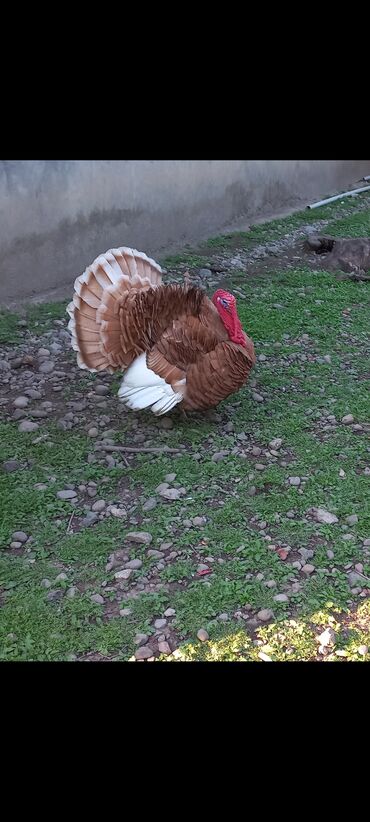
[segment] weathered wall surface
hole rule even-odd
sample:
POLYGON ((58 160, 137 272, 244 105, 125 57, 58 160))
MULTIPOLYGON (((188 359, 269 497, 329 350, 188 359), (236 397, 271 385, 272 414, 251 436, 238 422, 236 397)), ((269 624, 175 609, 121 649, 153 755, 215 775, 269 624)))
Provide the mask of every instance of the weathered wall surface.
POLYGON ((155 256, 186 243, 193 243, 207 236, 221 231, 227 225, 244 216, 251 219, 285 208, 297 206, 344 189, 370 172, 370 161, 250 160, 94 160, 0 160, 0 301, 4 303, 15 298, 29 296, 70 283, 100 253, 111 247, 130 245, 155 256))

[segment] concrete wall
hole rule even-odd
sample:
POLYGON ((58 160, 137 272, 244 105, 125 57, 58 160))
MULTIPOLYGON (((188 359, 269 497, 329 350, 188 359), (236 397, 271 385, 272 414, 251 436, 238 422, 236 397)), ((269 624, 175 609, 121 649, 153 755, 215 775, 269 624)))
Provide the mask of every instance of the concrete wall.
POLYGON ((4 303, 18 297, 27 297, 71 282, 98 254, 113 246, 128 245, 156 256, 187 243, 193 243, 217 232, 243 216, 250 219, 308 202, 344 189, 370 172, 370 161, 236 160, 5 160, 0 162, 0 300, 4 303))

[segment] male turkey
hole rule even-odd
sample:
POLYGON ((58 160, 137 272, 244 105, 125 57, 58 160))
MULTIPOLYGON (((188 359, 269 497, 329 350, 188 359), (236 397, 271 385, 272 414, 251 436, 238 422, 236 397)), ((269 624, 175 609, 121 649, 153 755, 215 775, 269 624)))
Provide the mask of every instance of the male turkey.
POLYGON ((143 253, 124 247, 110 250, 98 257, 75 282, 73 300, 67 307, 70 318, 69 327, 79 366, 90 371, 125 372, 118 398, 132 410, 150 408, 155 415, 163 415, 179 403, 184 410, 203 410, 213 407, 243 386, 255 362, 254 344, 243 331, 238 317, 234 295, 219 289, 210 300, 201 289, 187 285, 162 284, 162 271, 159 265, 143 253))

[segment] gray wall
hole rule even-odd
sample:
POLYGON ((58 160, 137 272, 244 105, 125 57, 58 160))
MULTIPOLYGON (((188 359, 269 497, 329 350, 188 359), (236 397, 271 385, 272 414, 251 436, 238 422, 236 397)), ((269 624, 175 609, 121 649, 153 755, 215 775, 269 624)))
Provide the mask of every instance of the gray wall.
POLYGON ((18 297, 27 297, 70 283, 100 253, 113 246, 128 245, 156 256, 221 231, 227 225, 243 216, 250 219, 308 202, 344 189, 370 172, 370 161, 236 160, 13 160, 0 161, 0 300, 4 303, 18 297))

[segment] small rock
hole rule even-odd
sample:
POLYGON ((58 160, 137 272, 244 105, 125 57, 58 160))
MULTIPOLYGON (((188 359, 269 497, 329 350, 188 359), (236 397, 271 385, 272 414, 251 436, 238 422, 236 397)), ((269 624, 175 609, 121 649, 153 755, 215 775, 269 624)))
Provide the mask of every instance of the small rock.
POLYGON ((364 656, 368 653, 368 649, 369 650, 367 645, 360 645, 357 650, 357 651, 360 655, 364 656))
POLYGON ((161 654, 170 655, 172 652, 168 642, 164 641, 158 643, 158 649, 161 654))
POLYGON ((347 415, 345 415, 341 420, 341 422, 345 425, 349 425, 353 423, 354 422, 354 418, 353 415, 349 414, 347 415))
POLYGON ((356 563, 355 565, 355 569, 358 573, 362 574, 363 572, 363 564, 361 563, 356 563))
POLYGON ((24 543, 28 540, 28 536, 25 532, 21 531, 17 531, 12 534, 12 540, 22 543, 24 543))
POLYGON ((69 598, 74 598, 74 597, 78 592, 78 588, 75 586, 71 586, 67 591, 66 596, 69 598))
POLYGON ((38 423, 34 423, 30 421, 26 420, 24 420, 19 424, 18 428, 19 432, 24 433, 30 433, 36 431, 39 427, 38 423))
POLYGON ((255 486, 251 486, 248 490, 248 495, 253 497, 254 496, 256 495, 256 488, 255 486))
POLYGON ((302 568, 302 572, 306 574, 312 574, 315 570, 315 566, 314 566, 311 564, 305 564, 302 568))
POLYGON ((118 518, 123 518, 127 517, 127 513, 126 510, 119 508, 115 506, 111 506, 110 511, 111 515, 118 518))
POLYGON ((147 500, 143 505, 143 511, 149 512, 150 511, 154 509, 157 505, 157 500, 153 497, 147 500))
POLYGON ((256 392, 252 392, 252 396, 255 401, 259 403, 264 402, 264 399, 262 395, 256 392))
POLYGON ((296 487, 300 486, 301 482, 301 481, 300 477, 294 476, 293 477, 289 477, 289 484, 292 486, 296 486, 296 487))
POLYGON ((208 640, 209 639, 209 635, 206 630, 202 629, 199 629, 197 633, 197 638, 201 641, 203 642, 208 640))
POLYGON ((261 471, 265 469, 265 465, 261 464, 262 463, 257 463, 255 466, 256 470, 257 470, 261 471))
POLYGON ((168 620, 164 619, 159 618, 161 619, 156 619, 154 623, 154 626, 156 630, 160 630, 166 626, 167 625, 167 621, 168 620))
POLYGON ((206 518, 204 517, 197 516, 193 518, 192 523, 195 526, 201 526, 206 524, 206 518))
POLYGON ((254 456, 258 456, 262 453, 262 449, 261 448, 257 446, 253 446, 252 449, 252 455, 254 456))
POLYGON ((126 569, 127 568, 134 570, 137 570, 141 568, 143 564, 143 562, 139 559, 132 559, 134 560, 130 560, 126 565, 126 569))
POLYGON ((91 511, 88 511, 86 515, 81 521, 81 525, 85 527, 88 527, 94 524, 98 519, 98 514, 91 511))
POLYGON ((276 583, 277 584, 275 580, 270 580, 265 583, 266 585, 266 587, 271 588, 276 587, 276 583))
POLYGON ((41 586, 45 588, 50 588, 52 583, 51 582, 49 579, 45 578, 41 580, 41 586))
POLYGON ((262 621, 265 622, 273 618, 274 615, 272 610, 270 609, 261 609, 257 614, 257 618, 262 621))
POLYGON ((220 615, 219 613, 218 619, 222 622, 227 622, 229 619, 229 615, 226 613, 221 613, 220 615))
POLYGON ((170 501, 173 501, 178 500, 181 496, 181 490, 176 488, 168 488, 161 491, 160 494, 162 497, 170 501))
POLYGON ((60 582, 66 581, 68 578, 67 574, 65 572, 61 572, 55 579, 55 583, 60 582))
POLYGON ((167 483, 171 483, 175 481, 177 476, 176 473, 170 473, 165 476, 165 482, 167 483))
POLYGON ((134 638, 134 641, 135 645, 142 646, 146 644, 149 638, 148 634, 142 633, 137 633, 134 638))
POLYGON ((96 512, 100 512, 104 510, 106 506, 106 504, 104 500, 97 500, 92 506, 92 511, 96 512))
POLYGON ((308 512, 311 513, 317 522, 324 524, 333 524, 338 522, 338 518, 336 516, 325 509, 321 508, 313 508, 308 512))
POLYGON ((316 641, 318 641, 322 647, 326 647, 331 644, 335 644, 336 636, 336 635, 335 631, 331 628, 327 628, 323 633, 316 637, 316 641))
POLYGON ((99 384, 95 386, 95 393, 99 395, 99 396, 103 396, 108 395, 110 390, 109 387, 103 384, 99 384))
POLYGON ((153 538, 151 534, 147 532, 131 532, 127 534, 125 539, 128 541, 140 544, 144 544, 147 545, 151 543, 153 538))
POLYGON ((121 617, 125 617, 130 616, 131 612, 132 614, 132 609, 128 607, 125 608, 120 610, 119 613, 121 617))
POLYGON ((53 361, 46 360, 42 362, 41 362, 39 366, 38 371, 41 373, 47 374, 50 373, 54 370, 55 364, 53 361))
POLYGON ((18 470, 22 467, 22 464, 17 460, 9 460, 2 463, 2 467, 5 473, 12 473, 18 470))
POLYGON ((143 660, 151 658, 153 655, 153 650, 149 647, 151 646, 142 646, 144 647, 139 647, 135 652, 135 656, 136 660, 143 660))
POLYGON ((358 521, 358 516, 355 514, 351 515, 346 517, 346 523, 351 526, 357 524, 359 520, 358 521))
POLYGON ((17 408, 25 408, 28 406, 29 402, 28 398, 25 396, 18 396, 13 402, 13 406, 17 408))
POLYGON ((175 615, 176 613, 176 611, 172 608, 168 608, 164 613, 165 617, 171 617, 175 615))
POLYGON ((269 443, 269 449, 277 450, 281 447, 283 440, 280 438, 273 438, 269 443))
POLYGON ((283 594, 278 594, 273 597, 274 601, 277 602, 288 602, 289 600, 288 596, 282 593, 283 594))
POLYGON ((221 450, 223 451, 215 452, 212 456, 212 462, 216 463, 223 460, 223 459, 229 455, 229 451, 225 450, 221 450))
POLYGON ((21 542, 13 541, 10 544, 10 548, 13 549, 18 549, 22 547, 22 543, 21 542))
POLYGON ((95 603, 103 605, 105 601, 103 597, 99 594, 98 593, 91 595, 90 600, 95 603))
POLYGON ((350 572, 347 576, 349 585, 351 588, 356 586, 358 585, 362 586, 363 584, 363 579, 358 573, 354 572, 350 572))
POLYGON ((120 571, 115 573, 114 576, 115 579, 119 580, 123 579, 124 580, 128 580, 132 573, 132 569, 124 569, 120 571))
POLYGON ((328 549, 327 552, 327 557, 330 559, 334 559, 334 552, 330 549, 328 549))
POLYGON ((162 552, 154 549, 150 549, 147 553, 148 557, 151 557, 160 559, 164 557, 166 555, 162 552))
POLYGON ((88 436, 92 438, 94 438, 98 436, 99 432, 97 428, 95 427, 93 427, 88 430, 88 436))
POLYGON ((71 490, 60 490, 62 491, 58 491, 56 495, 58 499, 63 500, 69 500, 74 499, 77 497, 77 493, 75 491, 71 490))

